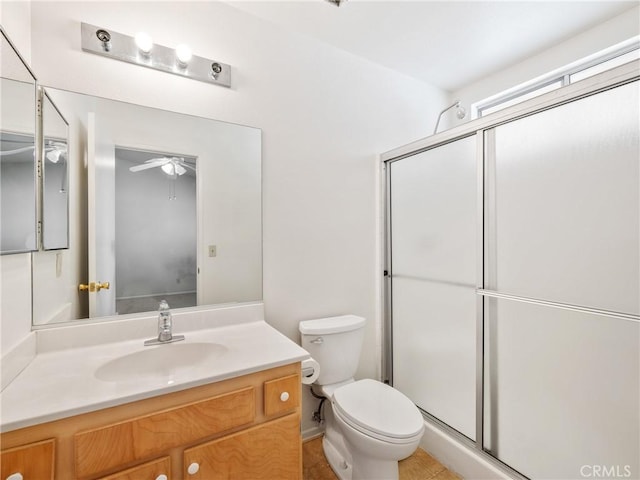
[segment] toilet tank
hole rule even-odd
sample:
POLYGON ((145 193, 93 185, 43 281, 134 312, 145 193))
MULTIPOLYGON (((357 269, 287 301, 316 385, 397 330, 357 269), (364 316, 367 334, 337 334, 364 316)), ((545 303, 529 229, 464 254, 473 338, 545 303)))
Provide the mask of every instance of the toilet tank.
POLYGON ((320 374, 315 383, 319 385, 327 385, 352 379, 358 366, 364 335, 365 318, 353 315, 338 316, 302 321, 299 325, 302 341, 302 346, 320 364, 320 374))

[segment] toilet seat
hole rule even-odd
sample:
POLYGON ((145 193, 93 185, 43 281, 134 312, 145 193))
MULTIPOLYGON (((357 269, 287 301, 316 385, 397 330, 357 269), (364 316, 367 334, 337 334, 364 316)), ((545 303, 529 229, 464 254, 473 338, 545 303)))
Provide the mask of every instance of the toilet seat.
POLYGON ((402 393, 390 386, 371 379, 364 379, 337 388, 333 394, 334 412, 349 425, 366 435, 391 443, 404 443, 414 440, 416 436, 421 435, 424 428, 424 420, 416 406, 402 393))

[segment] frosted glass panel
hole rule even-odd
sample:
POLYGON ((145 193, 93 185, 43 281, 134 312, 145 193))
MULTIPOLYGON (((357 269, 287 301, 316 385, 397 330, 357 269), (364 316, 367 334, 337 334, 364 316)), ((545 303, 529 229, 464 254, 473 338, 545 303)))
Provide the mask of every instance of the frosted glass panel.
POLYGON ((474 290, 476 278, 476 152, 475 137, 470 137, 391 163, 392 269, 392 309, 394 386, 411 398, 418 406, 471 438, 475 438, 475 331, 476 319, 474 290))
POLYGON ((405 394, 421 408, 470 438, 475 439, 475 296, 473 287, 456 287, 439 283, 427 284, 406 278, 394 279, 393 336, 394 386, 405 394))
POLYGON ((543 479, 622 478, 640 478, 640 384, 640 323, 506 300, 486 299, 485 324, 485 447, 501 460, 530 478, 543 479), (618 475, 595 475, 593 468, 603 467, 617 468, 618 475))
MULTIPOLYGON (((637 106, 640 102, 638 81, 495 128, 495 165, 489 164, 488 238, 490 242, 486 287, 512 294, 635 314, 640 313, 640 170, 639 165, 640 124, 637 106)), ((491 131, 488 137, 491 152, 491 131)))

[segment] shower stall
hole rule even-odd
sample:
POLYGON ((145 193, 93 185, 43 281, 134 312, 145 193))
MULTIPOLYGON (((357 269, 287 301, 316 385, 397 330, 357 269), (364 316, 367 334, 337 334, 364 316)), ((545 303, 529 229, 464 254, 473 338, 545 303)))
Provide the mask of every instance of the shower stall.
POLYGON ((606 478, 640 478, 640 69, 637 61, 382 155, 386 186, 385 299, 385 373, 389 382, 412 399, 425 415, 428 422, 516 477, 555 479, 606 478))

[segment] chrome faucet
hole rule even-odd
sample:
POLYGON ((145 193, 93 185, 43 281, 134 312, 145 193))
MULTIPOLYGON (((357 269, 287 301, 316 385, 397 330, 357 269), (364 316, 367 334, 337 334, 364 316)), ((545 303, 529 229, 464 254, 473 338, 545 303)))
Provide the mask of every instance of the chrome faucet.
POLYGON ((172 335, 172 315, 168 304, 166 300, 162 300, 159 305, 158 326, 158 334, 157 338, 144 341, 145 346, 176 342, 185 339, 184 335, 172 335))

